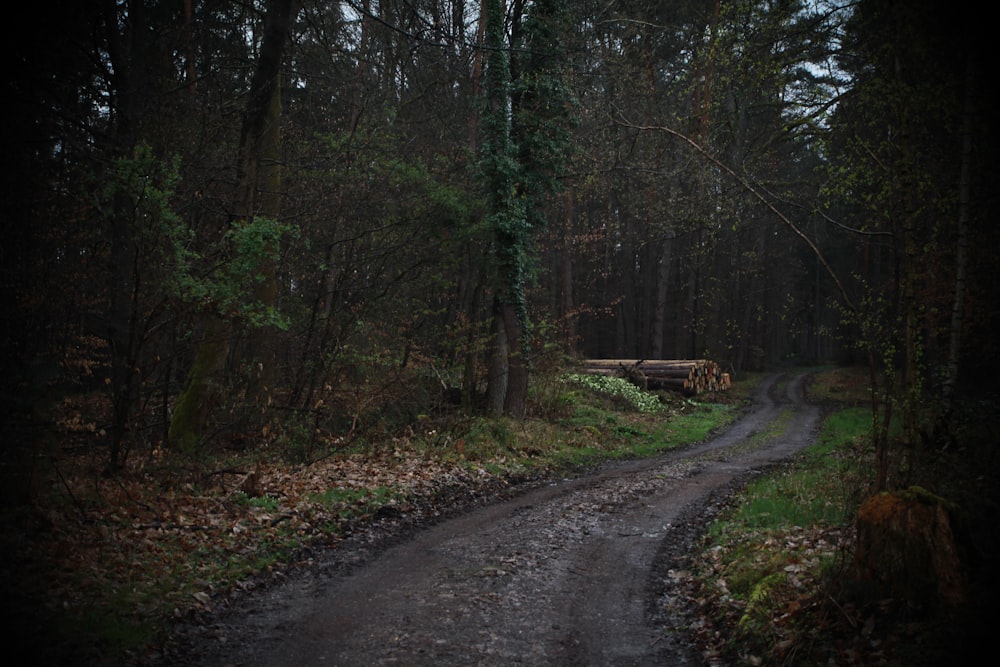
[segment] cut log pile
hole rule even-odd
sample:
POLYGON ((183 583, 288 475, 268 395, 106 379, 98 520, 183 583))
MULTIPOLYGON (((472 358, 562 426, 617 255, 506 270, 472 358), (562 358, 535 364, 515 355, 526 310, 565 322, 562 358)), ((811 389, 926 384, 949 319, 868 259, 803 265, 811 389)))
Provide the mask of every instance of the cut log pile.
POLYGON ((731 379, 729 373, 723 371, 717 363, 707 359, 687 360, 588 359, 582 362, 583 371, 588 374, 624 377, 643 389, 664 389, 676 391, 690 395, 697 395, 705 392, 726 391, 731 387, 731 379))

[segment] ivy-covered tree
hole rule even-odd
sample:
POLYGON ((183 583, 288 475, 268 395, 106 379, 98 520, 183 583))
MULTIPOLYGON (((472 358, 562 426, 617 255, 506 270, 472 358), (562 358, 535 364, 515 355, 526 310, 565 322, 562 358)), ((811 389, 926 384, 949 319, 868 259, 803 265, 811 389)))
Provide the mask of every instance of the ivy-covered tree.
POLYGON ((544 0, 532 3, 514 2, 511 9, 512 25, 510 40, 505 37, 503 3, 498 0, 487 0, 483 17, 486 55, 483 89, 484 105, 481 122, 480 166, 487 198, 498 274, 495 296, 495 347, 487 398, 491 412, 521 418, 526 414, 530 349, 526 291, 534 232, 544 224, 544 197, 559 189, 559 178, 566 162, 573 99, 568 84, 563 36, 568 27, 568 4, 561 0, 544 0))

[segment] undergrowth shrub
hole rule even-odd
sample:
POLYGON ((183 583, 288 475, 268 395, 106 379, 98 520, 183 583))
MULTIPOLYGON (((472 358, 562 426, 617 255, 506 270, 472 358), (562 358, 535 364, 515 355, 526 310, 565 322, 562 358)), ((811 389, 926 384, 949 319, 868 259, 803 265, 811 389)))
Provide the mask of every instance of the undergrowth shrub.
POLYGON ((563 377, 565 382, 583 387, 593 392, 607 396, 635 411, 647 413, 657 413, 664 409, 664 405, 657 395, 643 390, 633 384, 625 378, 579 374, 569 374, 563 377))

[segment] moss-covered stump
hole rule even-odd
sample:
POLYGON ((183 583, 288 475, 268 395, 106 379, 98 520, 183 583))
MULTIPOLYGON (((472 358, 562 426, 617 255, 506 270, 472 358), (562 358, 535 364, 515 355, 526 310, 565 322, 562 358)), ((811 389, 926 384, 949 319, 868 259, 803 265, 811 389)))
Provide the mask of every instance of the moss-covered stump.
POLYGON ((928 611, 958 607, 965 599, 965 574, 953 527, 954 508, 945 500, 917 486, 903 491, 880 493, 867 500, 858 511, 856 561, 857 573, 861 581, 871 584, 879 596, 906 602, 911 607, 928 611))

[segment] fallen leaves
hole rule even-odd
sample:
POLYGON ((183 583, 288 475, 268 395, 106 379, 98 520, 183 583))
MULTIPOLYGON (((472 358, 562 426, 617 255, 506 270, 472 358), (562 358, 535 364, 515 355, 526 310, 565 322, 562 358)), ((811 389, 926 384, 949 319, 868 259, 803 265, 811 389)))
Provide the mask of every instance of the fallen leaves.
POLYGON ((689 570, 674 570, 667 574, 673 584, 693 601, 693 618, 690 626, 707 664, 775 665, 809 663, 814 664, 901 665, 894 649, 914 639, 900 636, 899 629, 877 619, 890 617, 891 600, 869 609, 837 601, 829 592, 831 562, 838 554, 849 553, 850 530, 826 526, 798 527, 733 537, 726 545, 714 545, 693 556, 689 570), (735 568, 736 559, 741 561, 741 571, 758 573, 749 580, 735 568))
MULTIPOLYGON (((8 556, 22 564, 16 585, 24 591, 21 596, 57 615, 85 618, 99 608, 105 614, 166 621, 188 613, 209 610, 229 591, 254 586, 253 580, 272 575, 318 546, 333 546, 358 523, 382 514, 402 515, 434 512, 434 498, 458 489, 472 489, 484 484, 504 485, 499 475, 466 461, 441 459, 413 449, 391 448, 362 455, 331 457, 310 465, 291 466, 282 462, 228 462, 212 470, 200 470, 160 448, 145 456, 131 456, 128 468, 113 478, 99 474, 103 462, 98 448, 75 448, 54 458, 47 485, 39 495, 37 512, 18 522, 4 521, 0 541, 8 556)), ((83 422, 72 421, 74 433, 92 432, 83 422)))

